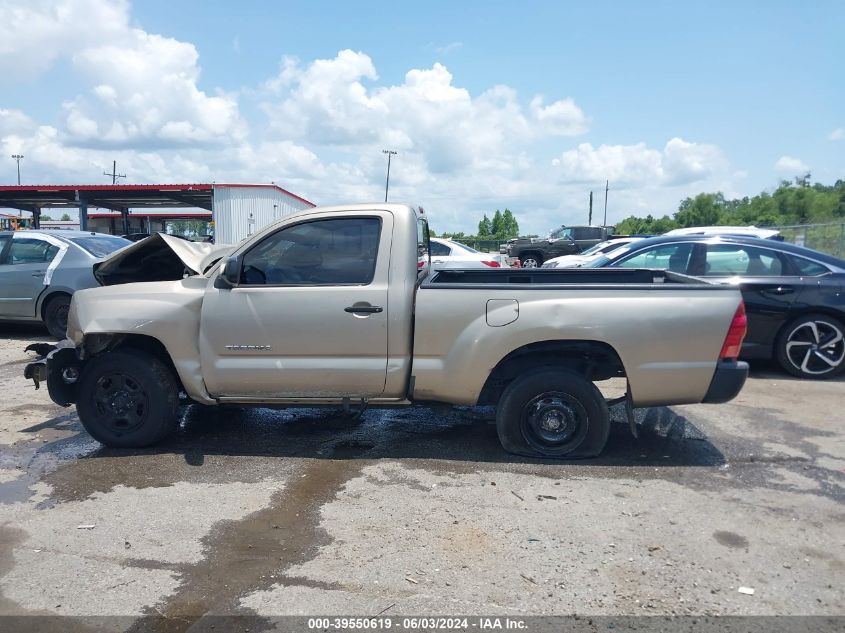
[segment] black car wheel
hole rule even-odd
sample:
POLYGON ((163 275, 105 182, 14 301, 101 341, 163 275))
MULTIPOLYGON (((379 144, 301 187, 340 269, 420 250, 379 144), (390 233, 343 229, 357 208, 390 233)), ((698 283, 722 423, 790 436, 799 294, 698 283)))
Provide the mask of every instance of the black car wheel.
POLYGON ((557 458, 588 457, 598 455, 605 446, 609 431, 609 415, 605 400, 593 383, 576 373, 559 369, 541 369, 520 376, 506 388, 498 404, 496 421, 499 438, 505 450, 516 454, 557 458))
POLYGON ((171 370, 155 357, 134 350, 108 352, 90 359, 84 367, 77 393, 77 410, 83 426, 94 439, 109 447, 144 447, 158 442, 175 428, 178 402, 178 387, 171 370))
POLYGON ((777 358, 782 367, 788 372, 801 378, 822 379, 833 377, 845 369, 845 325, 837 319, 822 314, 812 314, 803 316, 789 324, 780 335, 777 345, 777 358))
POLYGON ((51 336, 59 340, 63 340, 66 336, 67 324, 71 298, 66 295, 59 295, 49 299, 44 309, 44 323, 48 330, 51 336))

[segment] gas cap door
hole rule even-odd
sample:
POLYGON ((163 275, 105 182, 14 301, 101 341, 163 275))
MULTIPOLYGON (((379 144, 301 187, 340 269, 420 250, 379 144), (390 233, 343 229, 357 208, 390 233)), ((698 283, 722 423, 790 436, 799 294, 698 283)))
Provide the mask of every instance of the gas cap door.
POLYGON ((492 327, 501 327, 507 325, 516 321, 519 315, 519 304, 517 300, 513 299, 491 299, 487 301, 486 310, 486 320, 488 325, 492 327))

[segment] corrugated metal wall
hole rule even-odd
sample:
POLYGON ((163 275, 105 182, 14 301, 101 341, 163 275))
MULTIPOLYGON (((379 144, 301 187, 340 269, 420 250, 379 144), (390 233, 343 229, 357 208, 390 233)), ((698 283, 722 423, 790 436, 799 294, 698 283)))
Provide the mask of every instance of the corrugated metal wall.
POLYGON ((215 244, 234 244, 258 231, 274 221, 301 210, 311 208, 308 204, 273 187, 242 187, 221 185, 214 187, 213 210, 215 244))

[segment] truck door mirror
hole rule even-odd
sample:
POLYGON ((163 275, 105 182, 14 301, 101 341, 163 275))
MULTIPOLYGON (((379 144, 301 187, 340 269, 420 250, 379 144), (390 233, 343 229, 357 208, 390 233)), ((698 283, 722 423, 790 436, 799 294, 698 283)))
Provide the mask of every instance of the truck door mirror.
POLYGON ((231 288, 237 286, 240 280, 240 275, 241 263, 239 258, 235 257, 227 257, 224 261, 222 270, 217 280, 216 287, 221 288, 231 288))

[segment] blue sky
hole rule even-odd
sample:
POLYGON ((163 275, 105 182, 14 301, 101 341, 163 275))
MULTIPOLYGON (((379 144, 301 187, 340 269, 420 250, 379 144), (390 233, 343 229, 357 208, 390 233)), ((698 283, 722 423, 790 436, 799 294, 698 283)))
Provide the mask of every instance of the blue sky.
MULTIPOLYGON (((539 233, 559 223, 584 222, 587 195, 610 179, 609 221, 635 213, 672 213, 683 196, 720 189, 730 196, 751 195, 807 170, 824 183, 845 177, 845 90, 842 74, 844 4, 840 2, 637 2, 426 2, 242 2, 236 3, 76 0, 0 2, 0 70, 6 79, 0 98, 0 143, 4 155, 22 152, 25 183, 98 182, 113 158, 130 182, 275 181, 321 204, 379 199, 383 192, 384 146, 399 150, 392 173, 391 198, 424 204, 437 229, 472 231, 482 212, 511 207, 524 229, 539 233)), ((0 160, 0 182, 14 182, 14 160, 0 160)))

